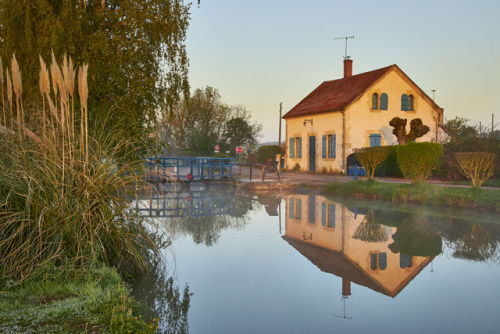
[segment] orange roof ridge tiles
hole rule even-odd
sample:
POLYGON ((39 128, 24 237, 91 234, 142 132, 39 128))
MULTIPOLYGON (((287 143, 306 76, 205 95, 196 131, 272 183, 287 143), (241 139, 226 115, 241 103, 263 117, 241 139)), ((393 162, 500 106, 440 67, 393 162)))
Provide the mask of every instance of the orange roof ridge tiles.
POLYGON ((282 117, 287 118, 299 116, 303 116, 327 112, 339 111, 343 110, 358 97, 362 94, 376 81, 391 69, 398 65, 393 65, 344 78, 329 81, 325 81, 321 84, 300 102, 282 117))

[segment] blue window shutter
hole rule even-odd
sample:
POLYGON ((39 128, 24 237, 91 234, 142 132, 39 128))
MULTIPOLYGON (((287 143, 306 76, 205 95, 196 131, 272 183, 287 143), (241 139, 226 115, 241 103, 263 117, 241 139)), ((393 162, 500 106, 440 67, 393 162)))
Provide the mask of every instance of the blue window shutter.
POLYGON ((300 220, 301 220, 301 199, 298 199, 297 202, 297 219, 300 220))
POLYGON ((326 158, 326 135, 323 135, 322 138, 322 158, 326 158))
POLYGON ((401 98, 401 110, 404 111, 408 111, 408 96, 405 94, 403 94, 401 98))
POLYGON ((372 253, 371 255, 370 253, 370 267, 372 270, 376 270, 377 268, 377 255, 376 253, 372 253))
POLYGON ((380 103, 380 109, 383 110, 387 110, 388 108, 388 95, 385 93, 384 92, 381 96, 380 103))
POLYGON ((372 110, 377 110, 378 108, 378 94, 374 93, 373 95, 372 93, 372 110))
POLYGON ((298 158, 301 158, 302 156, 302 138, 300 137, 298 137, 298 158))
POLYGON ((379 253, 379 267, 381 270, 385 270, 387 267, 387 255, 384 251, 384 253, 379 253))
POLYGON ((335 228, 335 205, 329 205, 331 219, 330 223, 330 227, 335 228))
POLYGON ((332 140, 331 144, 332 150, 332 157, 335 158, 336 156, 336 135, 332 135, 332 140))
POLYGON ((326 207, 325 203, 322 203, 322 226, 325 226, 326 224, 326 207))
POLYGON ((370 147, 379 146, 381 146, 381 135, 377 134, 373 134, 371 135, 370 136, 370 147))
POLYGON ((412 267, 412 257, 407 255, 403 253, 400 253, 400 268, 412 267))
POLYGON ((294 218, 294 200, 291 196, 289 199, 289 218, 294 218))
POLYGON ((290 158, 294 158, 294 138, 290 138, 289 151, 289 156, 290 158))

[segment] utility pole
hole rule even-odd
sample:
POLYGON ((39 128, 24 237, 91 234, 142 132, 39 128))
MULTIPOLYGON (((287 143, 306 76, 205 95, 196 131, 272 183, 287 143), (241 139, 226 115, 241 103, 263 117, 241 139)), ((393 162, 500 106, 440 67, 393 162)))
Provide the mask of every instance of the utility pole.
POLYGON ((435 94, 436 90, 434 88, 432 91, 433 94, 432 101, 433 114, 434 113, 436 118, 435 127, 435 133, 436 143, 439 143, 439 137, 438 139, 439 131, 439 115, 435 110, 435 94))
POLYGON ((494 112, 492 115, 492 121, 491 134, 493 137, 494 133, 494 112))
POLYGON ((280 103, 279 121, 279 146, 281 149, 281 132, 282 116, 282 104, 283 102, 280 103))

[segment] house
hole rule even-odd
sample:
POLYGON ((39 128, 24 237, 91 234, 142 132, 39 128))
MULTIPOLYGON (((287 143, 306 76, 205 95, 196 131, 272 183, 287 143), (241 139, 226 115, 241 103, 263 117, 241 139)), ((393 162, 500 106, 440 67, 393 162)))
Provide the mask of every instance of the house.
POLYGON ((287 150, 285 167, 291 170, 297 163, 303 171, 326 172, 346 172, 346 157, 356 149, 361 147, 397 145, 397 139, 392 132, 393 128, 389 124, 392 118, 399 117, 408 120, 407 133, 412 119, 419 118, 430 128, 430 132, 416 140, 440 142, 444 135, 440 127, 443 121, 443 110, 396 65, 393 65, 357 75, 352 75, 352 60, 347 58, 344 61, 344 78, 336 80, 323 82, 299 103, 283 116, 286 121, 287 150))
POLYGON ((408 255, 394 246, 396 234, 399 228, 381 224, 387 217, 375 214, 369 210, 363 213, 349 210, 346 206, 319 195, 306 195, 299 194, 285 196, 285 234, 281 237, 321 271, 342 278, 342 295, 350 295, 351 282, 388 296, 394 298, 433 260, 433 256, 408 255))

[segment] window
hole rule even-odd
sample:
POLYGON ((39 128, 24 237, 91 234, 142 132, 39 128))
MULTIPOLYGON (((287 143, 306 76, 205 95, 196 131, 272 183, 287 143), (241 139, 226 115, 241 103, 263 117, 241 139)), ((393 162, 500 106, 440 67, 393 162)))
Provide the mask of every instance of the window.
POLYGON ((331 227, 331 228, 335 228, 335 204, 328 204, 322 203, 322 226, 331 227))
POLYGON ((289 141, 290 144, 288 145, 290 146, 289 150, 289 154, 290 158, 301 158, 301 152, 302 152, 301 148, 302 144, 301 146, 302 140, 301 142, 301 137, 297 137, 293 138, 290 138, 289 141))
POLYGON ((401 98, 401 110, 404 111, 413 111, 414 109, 414 99, 413 95, 411 95, 403 94, 401 98))
POLYGON ((408 111, 408 95, 404 94, 401 97, 401 110, 404 111, 408 111))
POLYGON ((322 140, 322 157, 324 158, 328 157, 329 158, 335 158, 336 156, 336 135, 323 135, 322 140))
POLYGON ((388 95, 385 93, 383 93, 380 98, 380 110, 388 110, 388 95))
POLYGON ((371 134, 370 137, 370 147, 379 146, 381 146, 381 135, 379 134, 371 134))
POLYGON ((385 270, 387 267, 387 255, 385 252, 381 253, 379 253, 373 252, 375 253, 370 253, 370 268, 373 270, 378 270, 376 269, 385 270))
POLYGON ((378 95, 377 93, 373 93, 372 96, 372 110, 377 110, 378 108, 378 95))
POLYGON ((289 218, 294 219, 301 220, 301 199, 295 199, 291 197, 289 199, 289 218))
POLYGON ((408 267, 408 268, 412 266, 412 257, 402 253, 400 253, 400 268, 402 268, 403 269, 408 267))

